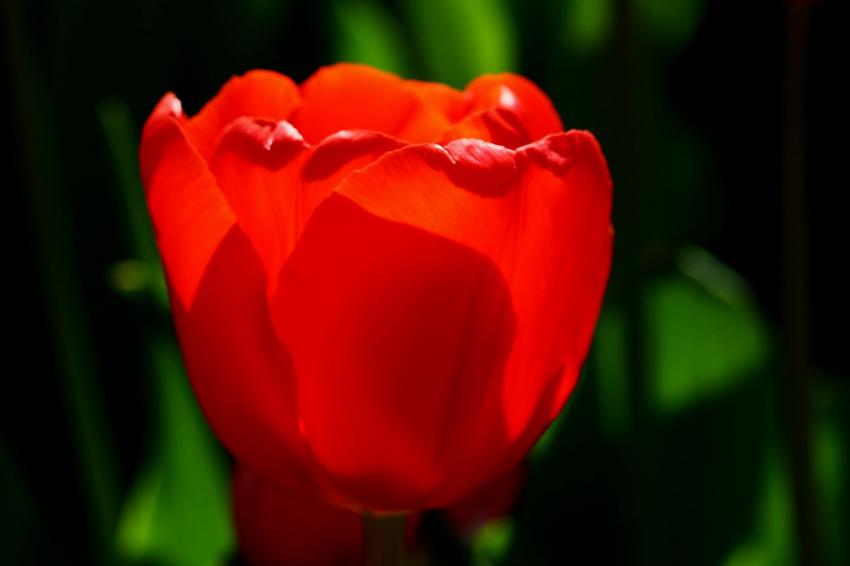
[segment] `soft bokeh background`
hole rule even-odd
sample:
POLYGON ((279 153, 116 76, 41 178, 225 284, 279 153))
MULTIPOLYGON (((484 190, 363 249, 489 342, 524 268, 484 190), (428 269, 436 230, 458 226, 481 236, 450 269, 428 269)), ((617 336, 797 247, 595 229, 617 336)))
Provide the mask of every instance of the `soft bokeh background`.
POLYGON ((190 394, 176 347, 138 178, 136 152, 141 124, 164 91, 176 90, 189 112, 196 112, 229 76, 256 67, 274 68, 301 81, 320 65, 342 60, 366 62, 410 77, 443 81, 460 87, 480 73, 513 69, 530 77, 552 96, 567 126, 593 130, 609 159, 615 185, 616 258, 605 307, 583 379, 563 414, 530 456, 530 478, 514 517, 488 525, 470 545, 461 544, 436 522, 428 537, 434 564, 684 564, 741 566, 850 564, 850 367, 846 353, 848 301, 846 210, 837 204, 846 187, 846 141, 830 141, 840 116, 846 116, 846 2, 710 2, 706 0, 446 0, 206 1, 6 0, 3 5, 4 109, 3 191, 6 205, 4 260, 6 353, 0 412, 0 564, 128 564, 195 565, 240 564, 229 517, 229 459, 211 436, 190 394))

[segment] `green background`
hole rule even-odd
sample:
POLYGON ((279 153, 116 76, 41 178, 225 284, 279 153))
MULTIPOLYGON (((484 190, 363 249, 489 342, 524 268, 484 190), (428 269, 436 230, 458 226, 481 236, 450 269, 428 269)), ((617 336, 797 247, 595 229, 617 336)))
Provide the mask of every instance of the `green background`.
POLYGON ((530 456, 530 478, 514 514, 483 529, 473 541, 458 540, 433 513, 423 536, 433 564, 694 564, 739 566, 850 563, 850 368, 847 361, 846 219, 837 200, 846 189, 839 144, 829 141, 848 98, 834 77, 846 74, 845 3, 759 3, 698 0, 508 0, 144 1, 6 0, 3 5, 3 132, 10 145, 3 153, 5 227, 7 363, 3 378, 0 446, 0 564, 117 564, 208 565, 241 563, 229 517, 229 461, 201 418, 184 376, 138 178, 136 155, 140 126, 163 92, 174 90, 192 114, 232 75, 253 68, 273 68, 301 81, 321 65, 337 61, 360 61, 410 77, 462 85, 481 73, 512 70, 532 78, 552 97, 567 127, 594 131, 610 163, 615 189, 616 256, 605 306, 582 380, 569 405, 530 456))

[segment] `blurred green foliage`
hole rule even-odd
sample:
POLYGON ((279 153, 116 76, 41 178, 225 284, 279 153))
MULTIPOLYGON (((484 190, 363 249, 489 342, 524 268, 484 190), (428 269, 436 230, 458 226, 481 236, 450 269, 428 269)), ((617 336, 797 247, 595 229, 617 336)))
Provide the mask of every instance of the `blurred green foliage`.
MULTIPOLYGON (((696 88, 677 93, 674 69, 695 65, 696 41, 712 8, 705 0, 576 0, 528 2, 501 0, 329 0, 307 4, 273 1, 127 4, 12 0, 7 4, 4 24, 17 127, 22 133, 22 158, 17 166, 39 242, 37 268, 56 359, 55 414, 39 429, 0 439, 0 563, 43 563, 209 565, 240 561, 229 516, 228 465, 194 402, 170 326, 167 296, 138 178, 136 147, 140 125, 162 91, 177 90, 193 111, 229 76, 252 67, 275 67, 301 81, 317 66, 337 60, 358 61, 418 79, 438 80, 459 87, 483 72, 525 72, 551 94, 568 127, 590 128, 600 137, 614 176, 617 250, 611 285, 584 376, 568 406, 533 451, 529 481, 515 516, 486 525, 469 545, 437 540, 441 564, 714 564, 750 566, 795 564, 799 546, 792 460, 787 441, 787 403, 777 323, 750 284, 715 253, 727 215, 715 184, 725 143, 680 99, 700 95, 696 88), (66 450, 44 445, 70 422, 66 450), (55 473, 68 485, 52 485, 55 473)), ((826 374, 813 378, 812 455, 823 566, 838 566, 849 561, 850 394, 846 379, 826 374)))

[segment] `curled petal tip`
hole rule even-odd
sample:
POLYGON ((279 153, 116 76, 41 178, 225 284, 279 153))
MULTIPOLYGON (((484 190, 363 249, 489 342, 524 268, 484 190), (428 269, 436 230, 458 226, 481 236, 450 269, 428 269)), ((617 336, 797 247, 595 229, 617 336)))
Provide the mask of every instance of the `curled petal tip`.
POLYGON ((181 102, 174 93, 168 92, 163 98, 161 103, 160 103, 164 111, 176 118, 182 116, 183 112, 181 102))
POLYGON ((305 179, 310 180, 326 178, 338 171, 341 167, 357 158, 372 154, 379 155, 398 148, 404 145, 402 141, 382 133, 364 130, 343 130, 327 137, 318 144, 305 164, 304 173, 305 179))
POLYGON ((504 193, 516 182, 518 173, 515 152, 502 146, 487 142, 471 139, 459 139, 446 144, 445 149, 452 161, 453 165, 449 170, 449 174, 453 181, 462 187, 485 196, 496 196, 504 193))
POLYGON ((302 150, 306 149, 307 145, 299 131, 287 121, 274 122, 269 120, 250 118, 238 118, 223 134, 216 151, 235 151, 251 161, 276 170, 286 164, 302 150))
POLYGON ((526 158, 531 159, 540 165, 550 170, 557 175, 562 175, 578 161, 587 165, 600 174, 608 177, 608 167, 597 140, 590 132, 582 130, 571 130, 567 132, 553 134, 519 149, 518 153, 526 158))

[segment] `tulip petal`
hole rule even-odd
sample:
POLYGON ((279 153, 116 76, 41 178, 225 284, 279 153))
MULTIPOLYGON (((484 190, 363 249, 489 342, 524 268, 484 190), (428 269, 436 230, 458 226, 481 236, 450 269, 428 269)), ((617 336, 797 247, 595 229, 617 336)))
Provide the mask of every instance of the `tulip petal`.
POLYGON ((204 106, 198 114, 188 120, 186 127, 190 140, 205 159, 209 160, 220 136, 227 126, 239 117, 246 116, 266 119, 272 121, 285 120, 300 103, 300 96, 297 85, 289 78, 276 72, 263 70, 253 70, 241 76, 235 76, 226 83, 217 95, 204 106))
POLYGON ((471 138, 489 141, 511 148, 516 148, 533 142, 553 133, 561 132, 563 128, 561 121, 549 98, 532 82, 520 76, 507 73, 480 77, 469 84, 463 93, 469 101, 465 117, 457 121, 442 137, 443 143, 462 138, 471 138))
POLYGON ((538 436, 567 398, 588 349, 610 263, 610 179, 597 143, 589 133, 573 132, 552 136, 516 151, 466 139, 446 146, 410 146, 390 153, 351 175, 316 209, 289 261, 284 265, 272 307, 276 329, 291 351, 298 376, 298 400, 304 434, 318 463, 328 471, 340 492, 362 506, 390 510, 446 504, 517 462, 516 448, 538 436))
POLYGON ((442 105, 445 105, 446 91, 439 95, 430 91, 420 97, 417 93, 420 89, 412 87, 398 76, 363 65, 347 64, 337 64, 320 69, 301 86, 303 103, 290 119, 309 143, 317 143, 328 136, 342 130, 368 130, 382 133, 411 142, 436 141, 442 132, 450 126, 449 120, 442 112, 442 105))
POLYGON ((269 275, 269 291, 273 291, 280 267, 291 252, 307 220, 318 203, 328 196, 338 182, 353 170, 369 163, 387 151, 398 148, 402 142, 375 132, 342 131, 327 138, 315 148, 309 148, 295 128, 287 122, 272 122, 249 118, 241 118, 234 122, 223 135, 212 159, 212 170, 242 229, 246 233, 263 262, 269 275))
POLYGON ((242 229, 248 237, 268 271, 277 268, 292 248, 297 238, 296 222, 300 214, 300 171, 307 147, 300 135, 288 122, 272 122, 250 118, 239 118, 225 131, 211 159, 211 168, 242 229))
POLYGON ((523 124, 530 137, 530 141, 538 140, 550 134, 563 131, 563 126, 560 118, 551 101, 545 93, 531 81, 519 75, 505 73, 494 75, 485 75, 471 82, 464 91, 472 95, 474 101, 472 110, 496 107, 514 112, 523 124))
POLYGON ((179 100, 172 94, 167 94, 158 105, 144 127, 140 152, 140 163, 149 211, 152 219, 162 260, 171 285, 179 301, 186 308, 191 306, 198 285, 215 251, 235 220, 230 208, 218 189, 215 179, 209 171, 206 162, 189 142, 183 128, 184 120, 179 100))

